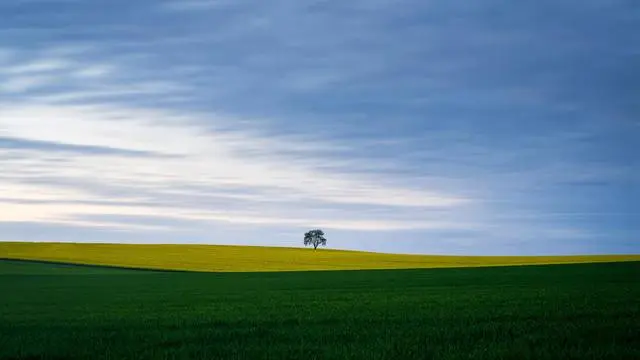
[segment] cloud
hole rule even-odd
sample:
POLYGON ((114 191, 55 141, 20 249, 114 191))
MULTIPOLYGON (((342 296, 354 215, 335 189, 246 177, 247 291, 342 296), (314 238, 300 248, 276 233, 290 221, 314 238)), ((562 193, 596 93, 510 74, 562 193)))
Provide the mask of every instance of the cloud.
MULTIPOLYGON (((469 200, 434 189, 422 190, 393 184, 395 178, 370 170, 357 174, 358 164, 341 162, 337 156, 356 148, 320 137, 282 133, 275 135, 259 125, 260 119, 245 119, 211 112, 186 114, 166 108, 153 109, 127 103, 127 95, 149 95, 159 99, 173 96, 183 90, 182 85, 172 81, 128 80, 122 68, 110 67, 113 77, 123 80, 98 85, 74 82, 70 75, 99 66, 89 62, 57 57, 33 60, 22 66, 10 66, 5 76, 10 83, 27 73, 46 71, 54 73, 58 88, 30 95, 27 99, 4 104, 0 109, 0 136, 5 149, 22 150, 44 169, 52 169, 43 150, 50 150, 69 153, 63 164, 47 174, 92 181, 98 178, 132 185, 188 187, 195 185, 217 189, 241 188, 260 191, 274 199, 297 197, 301 200, 327 202, 339 204, 363 204, 406 207, 453 207, 465 204, 469 200), (111 103, 105 101, 117 99, 119 95, 122 101, 111 103)), ((6 162, 5 166, 13 166, 18 173, 23 169, 23 162, 6 162)))
POLYGON ((119 149, 89 145, 72 145, 53 142, 29 140, 7 137, 0 137, 0 149, 17 150, 23 149, 41 151, 46 151, 50 153, 73 153, 82 154, 83 156, 100 155, 107 155, 109 154, 121 156, 139 156, 143 157, 152 156, 164 156, 161 154, 139 151, 119 149))
POLYGON ((87 227, 126 228, 129 223, 101 220, 100 216, 112 215, 129 216, 134 221, 142 216, 191 222, 242 224, 256 226, 305 226, 310 223, 327 228, 376 231, 409 228, 436 228, 461 225, 441 220, 425 220, 421 218, 385 219, 389 211, 356 213, 338 207, 358 204, 374 207, 392 207, 409 215, 416 208, 454 208, 466 205, 470 200, 435 189, 428 190, 394 183, 396 179, 370 167, 359 174, 357 164, 341 161, 336 155, 355 150, 350 146, 314 136, 282 133, 272 135, 254 119, 249 120, 210 112, 183 113, 166 107, 152 108, 128 103, 128 95, 148 95, 160 99, 170 98, 185 88, 174 81, 139 79, 132 81, 120 66, 107 65, 71 58, 75 53, 57 53, 56 57, 33 60, 23 65, 12 64, 2 72, 7 84, 19 84, 24 77, 47 76, 53 86, 42 92, 35 84, 9 90, 24 92, 26 96, 0 105, 0 165, 7 171, 0 179, 4 191, 0 197, 0 220, 7 222, 37 222, 87 227), (86 76, 102 79, 107 73, 112 79, 99 80, 98 84, 79 82, 76 78, 86 76), (208 207, 196 199, 205 197, 212 202, 208 207), (329 204, 335 204, 333 212, 320 211, 329 204))
POLYGON ((24 93, 28 91, 44 87, 51 84, 55 81, 55 77, 43 75, 37 75, 33 76, 16 76, 9 79, 4 82, 0 85, 0 92, 13 93, 24 93))
MULTIPOLYGON (((194 177, 215 186, 231 186, 263 187, 288 191, 295 190, 299 195, 320 200, 344 203, 364 203, 405 206, 453 206, 464 203, 464 199, 428 191, 419 191, 377 185, 372 179, 361 179, 345 173, 325 173, 315 169, 316 165, 326 163, 324 159, 298 158, 295 152, 307 153, 308 141, 289 138, 285 144, 273 138, 268 138, 249 133, 210 130, 215 127, 210 120, 208 128, 199 127, 204 121, 162 111, 100 106, 4 106, 0 112, 0 127, 5 136, 26 141, 53 142, 70 146, 97 146, 116 150, 161 153, 180 157, 167 159, 105 158, 98 163, 93 157, 68 159, 84 169, 94 169, 99 172, 98 167, 112 166, 120 178, 126 178, 133 182, 144 173, 157 181, 168 180, 190 183, 194 177), (284 145, 292 156, 270 156, 272 145, 275 149, 284 145), (250 156, 242 156, 249 148, 260 154, 260 160, 256 161, 250 156), (62 132, 54 131, 61 125, 69 130, 62 132)), ((229 121, 223 118, 209 119, 220 122, 229 121)))
MULTIPOLYGON (((319 226, 330 229, 373 231, 386 231, 402 229, 438 229, 457 228, 469 226, 463 223, 432 220, 395 220, 391 217, 386 219, 376 216, 369 218, 356 215, 353 219, 348 218, 349 213, 339 209, 323 216, 322 213, 313 214, 318 205, 300 209, 296 214, 290 211, 290 207, 271 207, 271 216, 255 210, 261 208, 260 203, 254 203, 253 207, 236 210, 222 210, 213 206, 205 206, 187 203, 185 207, 158 204, 140 198, 117 195, 112 198, 106 198, 96 194, 78 189, 60 188, 53 184, 29 185, 12 183, 5 180, 1 182, 4 190, 0 192, 0 218, 6 222, 18 222, 39 221, 45 223, 85 226, 121 227, 121 222, 106 221, 101 223, 100 218, 111 216, 127 217, 134 224, 139 216, 154 219, 160 224, 168 220, 180 220, 189 223, 205 223, 216 222, 246 225, 279 226, 302 228, 310 226, 319 226), (335 214, 348 215, 340 217, 335 214)), ((169 194, 158 191, 155 197, 166 200, 172 198, 169 194)), ((227 203, 234 198, 226 196, 227 203)), ((278 199, 267 199, 272 202, 278 199)))
POLYGON ((55 58, 40 60, 29 62, 25 64, 19 64, 11 66, 6 67, 0 71, 0 72, 12 75, 20 75, 38 73, 49 72, 53 72, 68 69, 73 66, 72 63, 63 59, 55 58))
POLYGON ((113 66, 105 65, 94 65, 77 70, 73 74, 74 76, 82 78, 101 78, 110 74, 114 72, 113 66))

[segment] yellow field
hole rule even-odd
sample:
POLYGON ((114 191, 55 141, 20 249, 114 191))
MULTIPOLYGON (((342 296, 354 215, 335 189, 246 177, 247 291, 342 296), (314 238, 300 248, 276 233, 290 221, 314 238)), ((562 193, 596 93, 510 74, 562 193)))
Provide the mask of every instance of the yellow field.
POLYGON ((223 272, 283 271, 318 270, 392 269, 413 268, 469 267, 597 262, 628 261, 640 261, 640 255, 562 256, 473 257, 463 256, 403 255, 320 249, 316 251, 311 249, 267 247, 209 245, 152 245, 108 244, 50 243, 34 243, 0 242, 0 258, 63 262, 67 263, 116 266, 139 268, 223 272))

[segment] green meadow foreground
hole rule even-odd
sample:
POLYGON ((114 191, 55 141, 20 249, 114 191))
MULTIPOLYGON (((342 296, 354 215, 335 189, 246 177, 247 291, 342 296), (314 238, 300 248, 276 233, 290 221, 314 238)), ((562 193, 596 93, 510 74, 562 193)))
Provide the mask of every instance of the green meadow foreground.
POLYGON ((586 264, 443 269, 346 271, 222 273, 167 272, 39 263, 7 260, 0 262, 0 359, 403 359, 640 359, 640 262, 586 264))
POLYGON ((51 243, 32 243, 0 242, 0 259, 18 259, 137 268, 176 270, 227 272, 317 270, 407 269, 416 268, 468 267, 599 262, 628 261, 640 261, 640 255, 557 256, 515 256, 493 257, 413 255, 404 255, 320 249, 315 252, 311 249, 297 248, 208 245, 150 245, 51 243))

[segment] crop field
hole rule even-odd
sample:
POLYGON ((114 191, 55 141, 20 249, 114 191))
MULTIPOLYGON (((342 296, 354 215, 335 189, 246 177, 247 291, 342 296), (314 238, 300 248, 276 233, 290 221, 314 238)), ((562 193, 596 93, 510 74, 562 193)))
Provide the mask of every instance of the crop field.
POLYGON ((105 265, 121 267, 172 270, 231 272, 315 270, 407 269, 414 268, 470 267, 516 265, 575 263, 625 261, 640 261, 640 255, 553 256, 515 256, 493 257, 413 255, 403 255, 319 249, 264 247, 205 245, 134 245, 112 244, 36 243, 0 242, 0 259, 17 259, 36 260, 82 264, 105 265))
POLYGON ((0 359, 387 359, 640 359, 640 262, 443 269, 237 273, 164 272, 5 260, 0 262, 0 359))

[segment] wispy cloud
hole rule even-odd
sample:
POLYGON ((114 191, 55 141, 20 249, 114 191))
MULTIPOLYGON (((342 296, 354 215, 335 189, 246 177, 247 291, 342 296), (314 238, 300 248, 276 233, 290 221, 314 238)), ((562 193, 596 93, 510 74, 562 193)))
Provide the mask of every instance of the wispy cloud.
MULTIPOLYGON (((113 214, 136 216, 154 216, 187 220, 269 225, 296 226, 315 224, 331 228, 369 230, 455 226, 442 221, 406 220, 384 220, 385 212, 366 219, 330 216, 324 218, 311 214, 319 204, 367 204, 371 206, 389 206, 403 208, 449 208, 463 206, 470 200, 435 189, 419 189, 415 186, 395 185, 393 177, 379 173, 366 175, 354 173, 353 163, 347 167, 332 155, 330 151, 349 151, 351 147, 306 135, 270 135, 260 129, 237 127, 243 120, 209 113, 186 115, 174 110, 141 108, 123 104, 85 103, 101 96, 132 93, 144 88, 144 84, 112 84, 110 93, 95 93, 88 89, 94 86, 68 82, 68 74, 92 68, 93 64, 79 63, 74 67, 46 65, 67 63, 42 60, 6 72, 5 79, 14 79, 25 72, 56 71, 59 88, 48 92, 39 92, 27 102, 4 103, 0 110, 0 152, 23 156, 1 160, 11 177, 0 180, 8 193, 4 195, 5 203, 0 206, 5 221, 40 221, 70 224, 86 215, 113 214), (135 191, 144 188, 147 195, 159 201, 190 188, 198 197, 215 190, 227 203, 235 198, 229 195, 235 188, 254 195, 234 197, 249 206, 233 213, 183 203, 181 208, 141 202, 133 207, 117 202, 131 203, 132 199, 116 196, 113 204, 95 205, 96 201, 114 200, 102 195, 50 183, 31 186, 31 190, 14 185, 34 178, 51 176, 106 187, 115 185, 135 191), (279 207, 278 213, 266 215, 276 202, 289 202, 288 208, 279 207), (28 204, 16 202, 20 198, 32 201, 28 204), (72 102, 84 100, 83 106, 72 102), (18 198, 10 202, 9 194, 18 198)), ((160 95, 180 89, 158 85, 148 87, 150 91, 160 95)), ((78 225, 100 225, 99 221, 82 221, 78 225)))
MULTIPOLYGON (((0 112, 0 126, 4 135, 26 141, 57 143, 67 146, 97 146, 121 151, 159 153, 177 156, 169 158, 105 158, 98 161, 93 157, 76 157, 68 159, 67 168, 73 162, 89 176, 110 177, 134 183, 150 178, 152 182, 205 183, 212 187, 237 186, 280 189, 286 194, 295 194, 303 198, 343 203, 363 203, 405 206, 453 206, 464 203, 464 199, 431 191, 420 191, 381 185, 390 182, 383 179, 366 179, 351 175, 343 168, 343 173, 317 170, 316 166, 332 160, 308 157, 310 152, 303 150, 309 146, 303 139, 287 139, 286 148, 290 156, 269 155, 272 143, 282 145, 277 139, 239 132, 216 132, 210 120, 208 129, 199 127, 204 121, 158 111, 99 106, 31 106, 6 106, 0 112), (252 148, 260 155, 258 160, 240 153, 252 148), (61 122, 69 130, 62 132, 55 130, 61 122), (111 167, 108 175, 99 170, 111 167)), ((211 119, 224 122, 223 118, 211 119)), ((58 169, 57 173, 63 173, 64 169, 58 169)))
POLYGON ((8 93, 24 93, 28 91, 44 87, 55 82, 55 78, 51 76, 43 75, 34 75, 30 76, 19 76, 13 77, 5 81, 0 87, 0 91, 8 93))
POLYGON ((8 66, 3 69, 2 68, 2 72, 12 75, 31 74, 36 73, 51 72, 63 70, 71 68, 73 65, 72 63, 65 60, 53 58, 42 60, 34 61, 24 64, 17 64, 12 66, 8 66))

